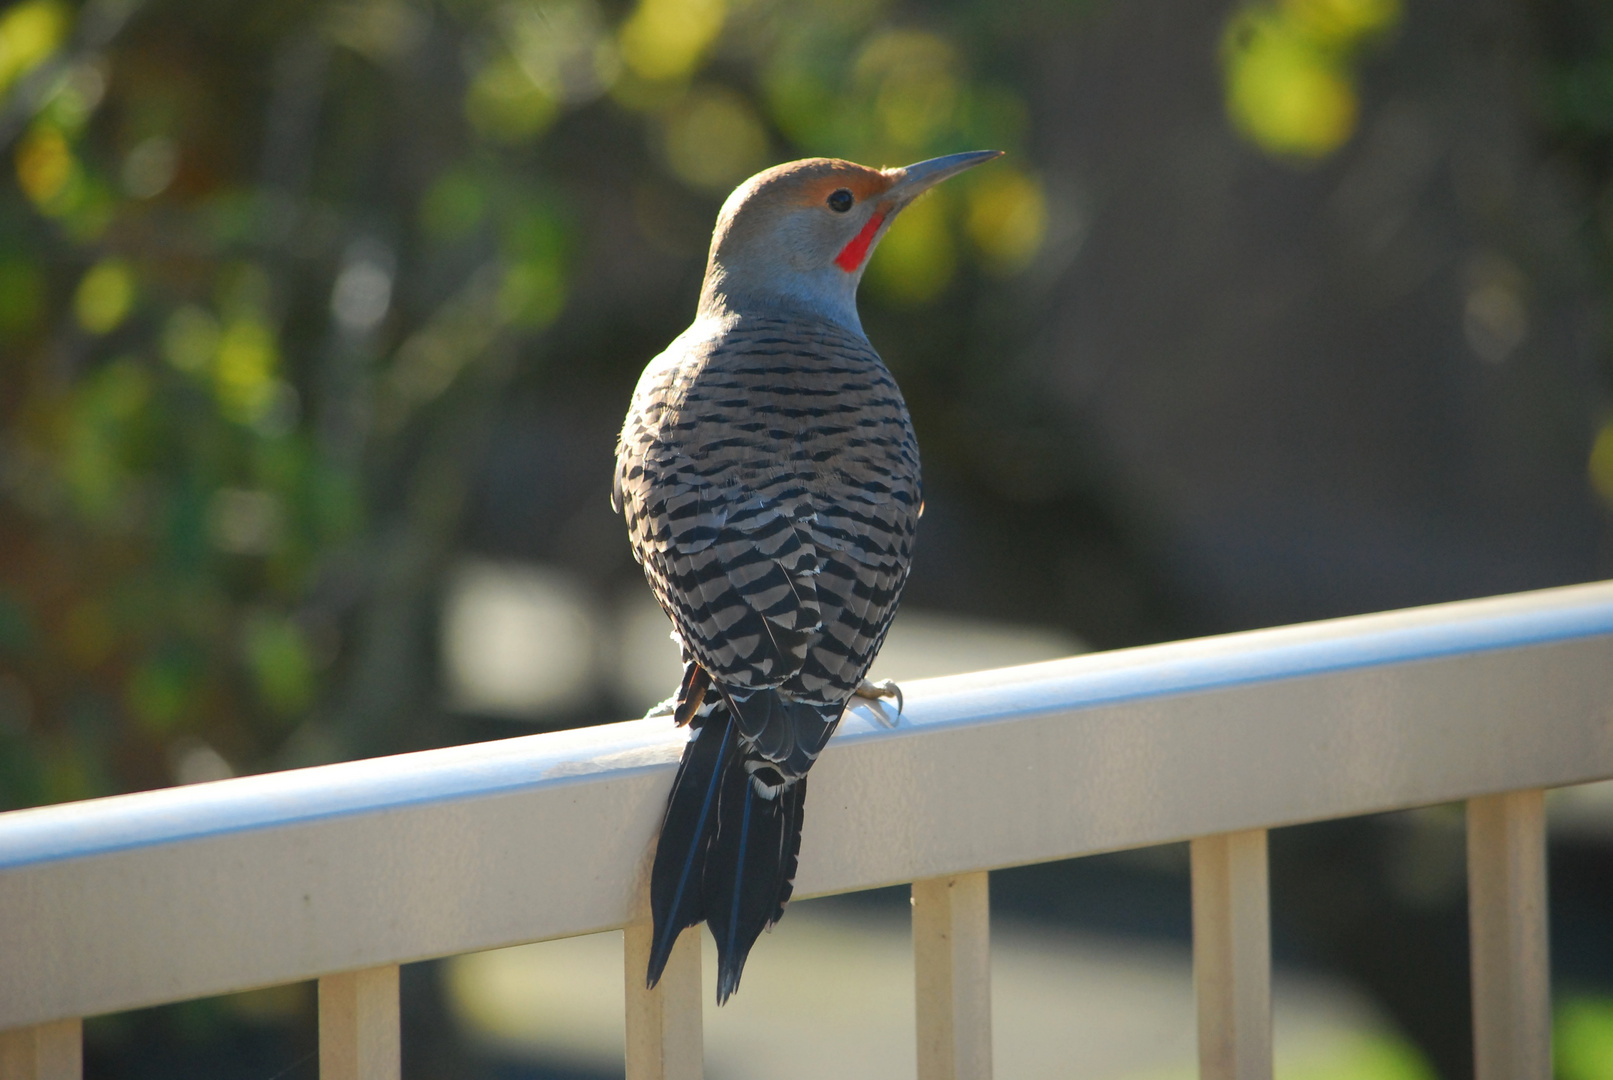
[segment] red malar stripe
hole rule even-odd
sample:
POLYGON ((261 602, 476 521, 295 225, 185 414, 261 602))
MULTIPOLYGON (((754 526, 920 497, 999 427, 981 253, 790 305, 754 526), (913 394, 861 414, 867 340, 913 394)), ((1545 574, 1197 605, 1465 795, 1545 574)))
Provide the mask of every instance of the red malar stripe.
POLYGON ((835 263, 848 273, 856 271, 866 257, 874 236, 882 223, 885 215, 876 213, 844 248, 835 259, 835 263))

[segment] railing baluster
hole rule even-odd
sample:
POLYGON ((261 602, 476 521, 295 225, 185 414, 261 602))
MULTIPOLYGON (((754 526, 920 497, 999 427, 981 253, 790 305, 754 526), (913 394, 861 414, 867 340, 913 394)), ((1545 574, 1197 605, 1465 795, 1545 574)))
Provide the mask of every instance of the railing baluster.
POLYGON ((319 980, 319 1080, 398 1080, 401 1069, 399 998, 399 966, 390 965, 326 976, 319 980))
POLYGON ((644 922, 627 925, 624 931, 626 1010, 626 1080, 701 1080, 704 1073, 700 933, 699 926, 683 931, 674 947, 656 989, 650 990, 645 987, 646 970, 653 940, 652 923, 644 922))
POLYGON ((916 881, 912 885, 912 925, 914 942, 918 1080, 989 1080, 992 1074, 989 874, 980 872, 916 881))
POLYGON ((1197 1000, 1200 1080, 1270 1080, 1272 1073, 1269 902, 1266 830, 1250 830, 1195 839, 1191 843, 1191 861, 1195 991, 1197 1000))
POLYGON ((0 1032, 0 1080, 82 1080, 82 1022, 78 1019, 69 1019, 0 1032))
POLYGON ((1472 988, 1476 1080, 1549 1080, 1551 1073, 1550 989, 1547 922, 1544 795, 1539 789, 1469 799, 1466 804, 1472 988))

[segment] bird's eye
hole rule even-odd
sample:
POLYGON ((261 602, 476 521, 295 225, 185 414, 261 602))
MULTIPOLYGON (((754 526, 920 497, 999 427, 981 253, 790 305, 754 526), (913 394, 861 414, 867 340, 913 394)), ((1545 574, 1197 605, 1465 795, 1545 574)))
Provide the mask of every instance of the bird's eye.
POLYGON ((828 196, 827 201, 828 206, 836 212, 841 213, 848 212, 855 202, 853 194, 847 189, 842 188, 835 191, 828 196))

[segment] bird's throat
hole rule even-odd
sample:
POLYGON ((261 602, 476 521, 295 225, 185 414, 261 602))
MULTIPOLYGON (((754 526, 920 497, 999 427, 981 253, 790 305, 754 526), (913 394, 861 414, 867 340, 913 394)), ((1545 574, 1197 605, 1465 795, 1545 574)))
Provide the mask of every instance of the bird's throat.
POLYGON ((858 233, 843 249, 833 261, 847 273, 853 273, 860 267, 866 258, 875 235, 885 219, 885 214, 875 213, 858 233))

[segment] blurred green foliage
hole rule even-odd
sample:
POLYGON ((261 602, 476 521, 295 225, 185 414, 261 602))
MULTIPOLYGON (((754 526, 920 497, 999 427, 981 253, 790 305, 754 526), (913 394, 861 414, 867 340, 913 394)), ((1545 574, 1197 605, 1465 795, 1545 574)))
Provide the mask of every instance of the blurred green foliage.
POLYGON ((710 207, 750 172, 790 157, 824 153, 888 165, 978 146, 1015 151, 1005 163, 913 207, 874 260, 867 286, 887 305, 936 303, 965 266, 1008 277, 1030 264, 1047 232, 1047 200, 1025 148, 1031 122, 1025 96, 986 61, 1005 35, 1020 32, 1031 4, 902 12, 883 0, 644 0, 626 5, 579 0, 238 0, 201 7, 157 0, 24 0, 0 11, 0 141, 9 164, 0 187, 0 808, 170 784, 199 744, 242 771, 399 748, 409 740, 387 731, 389 713, 432 691, 404 637, 456 537, 480 431, 511 378, 543 366, 543 337, 572 303, 591 239, 580 232, 576 139, 638 131, 614 165, 641 180, 641 229, 670 190, 710 207))
MULTIPOLYGON (((1233 8, 1224 30, 1221 55, 1226 111, 1231 123, 1249 142, 1275 158, 1303 164, 1324 159, 1341 149, 1356 132, 1361 105, 1358 85, 1363 52, 1393 34, 1403 15, 1401 0, 1245 0, 1233 8)), ((1553 0, 1529 7, 1527 29, 1532 38, 1534 67, 1520 87, 1554 166, 1566 173, 1578 199, 1599 206, 1599 212, 1581 222, 1581 241, 1601 272, 1603 305, 1613 302, 1613 9, 1592 0, 1553 0)), ((1613 414, 1604 419, 1586 462, 1587 483, 1606 506, 1613 507, 1613 414)), ((1613 342, 1603 341, 1603 356, 1613 356, 1613 342)), ((1608 326, 1613 309, 1609 306, 1602 321, 1608 326)))
POLYGON ((1565 996, 1554 1009, 1553 1034, 1554 1073, 1562 1080, 1602 1080, 1613 1075, 1613 999, 1600 995, 1574 994, 1565 996))
MULTIPOLYGON (((1579 222, 1578 234, 1600 280, 1603 334, 1613 313, 1613 8, 1593 0, 1552 0, 1533 12, 1540 56, 1529 99, 1547 153, 1570 174, 1577 193, 1592 210, 1579 222)), ((1613 507, 1613 413, 1607 414, 1592 445, 1587 464, 1589 484, 1607 506, 1613 507)))

